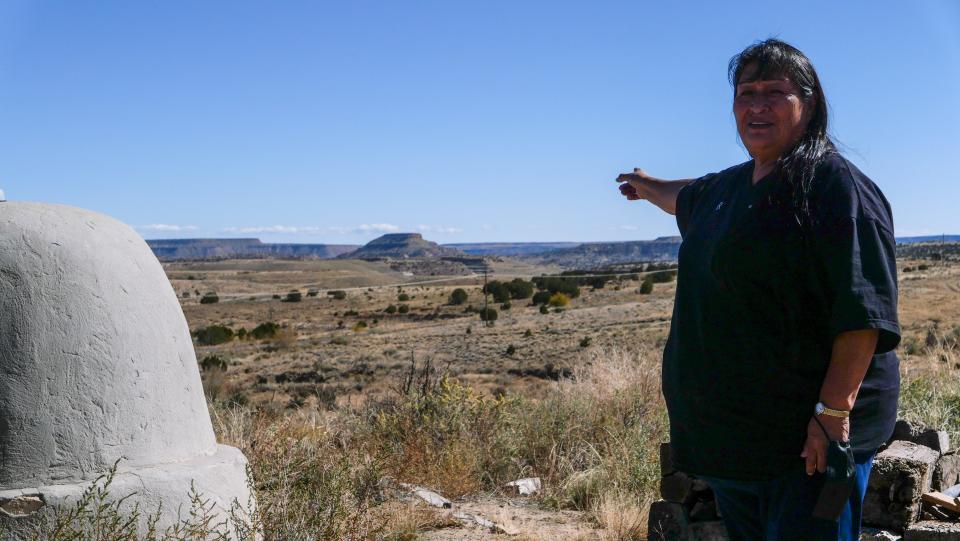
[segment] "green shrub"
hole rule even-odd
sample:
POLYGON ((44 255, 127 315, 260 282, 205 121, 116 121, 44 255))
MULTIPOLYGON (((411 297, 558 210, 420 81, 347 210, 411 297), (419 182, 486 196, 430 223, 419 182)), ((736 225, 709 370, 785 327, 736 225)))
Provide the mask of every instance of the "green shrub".
POLYGON ((468 294, 465 290, 461 288, 456 288, 450 295, 448 300, 448 304, 453 305, 460 305, 466 302, 468 298, 468 294))
POLYGON ((573 277, 537 277, 532 280, 539 289, 548 291, 552 294, 559 293, 563 293, 571 298, 576 298, 580 296, 580 290, 578 284, 580 279, 573 277))
POLYGON ((483 321, 495 321, 498 319, 498 315, 497 310, 491 307, 487 307, 489 308, 479 310, 480 318, 483 321))
POLYGON ((515 354, 516 352, 516 348, 513 344, 509 344, 506 350, 506 355, 511 356, 515 354))
POLYGON ((549 312, 549 310, 546 304, 541 304, 539 310, 540 313, 543 314, 548 314, 549 312))
POLYGON ((500 307, 502 311, 510 310, 512 308, 512 304, 510 302, 506 302, 500 305, 502 306, 500 307))
POLYGON ((542 305, 548 303, 551 296, 551 293, 548 291, 539 291, 532 295, 532 303, 536 305, 542 305))
POLYGON ((199 345, 216 345, 228 342, 233 338, 234 334, 233 330, 223 325, 212 325, 207 327, 200 329, 195 332, 195 336, 199 345))
POLYGON ((570 298, 566 294, 562 293, 555 293, 548 299, 548 304, 553 307, 564 307, 570 305, 570 298))
POLYGON ((211 291, 204 294, 200 300, 200 304, 213 304, 219 302, 219 298, 216 292, 211 291))
POLYGON ((316 288, 309 288, 307 292, 307 296, 310 297, 317 297, 320 291, 316 288))
POLYGON ((516 278, 504 285, 509 289, 512 299, 522 299, 529 298, 533 295, 534 289, 534 285, 532 282, 524 280, 520 278, 516 278))
POLYGON ((332 290, 327 292, 328 296, 336 300, 342 300, 346 299, 347 295, 346 291, 340 290, 332 290))
POLYGON ((580 348, 585 348, 590 346, 592 342, 592 338, 588 336, 589 337, 584 337, 579 343, 580 348))
POLYGON ((532 337, 533 334, 531 330, 529 329, 528 329, 524 332, 523 336, 526 337, 532 337))
POLYGON ((249 333, 253 338, 259 340, 274 337, 280 329, 280 327, 277 323, 271 322, 266 322, 260 324, 249 333))
POLYGON ((398 301, 401 302, 405 302, 410 300, 410 296, 406 293, 402 293, 398 295, 398 301))
POLYGON ((201 370, 206 371, 217 369, 222 371, 226 371, 228 367, 227 361, 222 357, 218 355, 207 355, 200 363, 201 370))
POLYGON ((642 294, 651 294, 653 291, 653 282, 650 280, 644 279, 638 291, 642 294))
POLYGON ((649 280, 655 283, 667 283, 672 281, 676 279, 677 274, 677 270, 662 270, 647 275, 645 280, 649 280))
POLYGON ((494 280, 495 281, 488 282, 482 290, 485 294, 491 294, 493 297, 495 302, 501 303, 506 302, 510 299, 510 292, 502 282, 494 280))
POLYGON ((406 314, 410 311, 410 307, 406 304, 402 304, 398 306, 398 313, 402 314, 406 314))
POLYGON ((395 305, 391 304, 384 311, 388 314, 394 314, 397 312, 397 308, 395 305))
POLYGON ((302 298, 302 293, 298 290, 290 290, 287 294, 283 301, 284 302, 301 302, 302 298))

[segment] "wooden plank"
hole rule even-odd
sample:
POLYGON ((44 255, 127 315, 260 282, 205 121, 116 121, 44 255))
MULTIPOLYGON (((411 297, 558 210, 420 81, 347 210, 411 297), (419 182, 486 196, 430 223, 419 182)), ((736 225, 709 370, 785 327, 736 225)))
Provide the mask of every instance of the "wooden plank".
POLYGON ((922 500, 929 503, 939 506, 954 512, 960 513, 960 503, 957 498, 951 497, 937 491, 928 493, 922 495, 922 500))

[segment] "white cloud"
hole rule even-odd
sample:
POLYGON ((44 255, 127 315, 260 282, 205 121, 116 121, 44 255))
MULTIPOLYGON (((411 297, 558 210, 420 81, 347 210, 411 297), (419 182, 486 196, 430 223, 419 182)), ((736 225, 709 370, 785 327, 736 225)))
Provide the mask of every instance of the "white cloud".
POLYGON ((309 226, 305 227, 276 225, 271 226, 239 227, 228 227, 223 229, 224 232, 229 233, 254 234, 298 234, 311 235, 320 234, 325 232, 324 228, 309 226))
POLYGON ((137 226, 137 229, 149 231, 166 232, 177 232, 198 230, 198 227, 193 225, 184 225, 162 224, 148 224, 150 225, 137 226))
POLYGON ((397 225, 382 223, 362 224, 350 227, 333 226, 335 227, 297 226, 276 225, 268 226, 234 227, 223 228, 221 232, 235 234, 275 234, 298 235, 320 235, 332 233, 337 234, 359 234, 396 232, 400 230, 397 225))
POLYGON ((355 229, 359 232, 396 232, 400 229, 397 225, 382 223, 380 224, 362 224, 355 229))
POLYGON ((415 229, 423 233, 451 234, 454 234, 462 232, 462 229, 454 227, 437 226, 433 226, 421 224, 415 229))
POLYGON ((329 228, 331 232, 344 235, 357 234, 380 233, 388 233, 401 231, 397 225, 382 223, 378 224, 362 224, 357 226, 351 227, 336 226, 329 228))

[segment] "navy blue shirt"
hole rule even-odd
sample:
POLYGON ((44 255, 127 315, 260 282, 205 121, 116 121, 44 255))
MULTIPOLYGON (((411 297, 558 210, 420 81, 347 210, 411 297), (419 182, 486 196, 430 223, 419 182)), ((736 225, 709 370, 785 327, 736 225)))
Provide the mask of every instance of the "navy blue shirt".
POLYGON ((803 465, 800 453, 830 360, 833 341, 840 332, 862 329, 880 329, 877 347, 851 415, 851 443, 858 457, 875 450, 890 437, 896 419, 900 364, 894 351, 900 339, 892 210, 878 187, 840 154, 830 154, 818 167, 810 193, 810 221, 800 226, 783 191, 785 184, 772 174, 752 184, 753 160, 697 179, 680 189, 675 214, 682 238, 675 303, 669 337, 664 350, 662 385, 670 419, 671 447, 676 468, 689 473, 746 480, 766 480, 803 465))

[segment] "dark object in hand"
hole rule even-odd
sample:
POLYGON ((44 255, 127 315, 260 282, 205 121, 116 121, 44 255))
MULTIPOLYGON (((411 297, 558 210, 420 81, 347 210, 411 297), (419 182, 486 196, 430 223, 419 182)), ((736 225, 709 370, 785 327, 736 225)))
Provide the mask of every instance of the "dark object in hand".
POLYGON ((849 442, 842 442, 830 440, 828 444, 827 451, 827 467, 824 474, 826 478, 813 512, 814 517, 833 521, 837 521, 849 498, 856 480, 855 460, 849 442))

